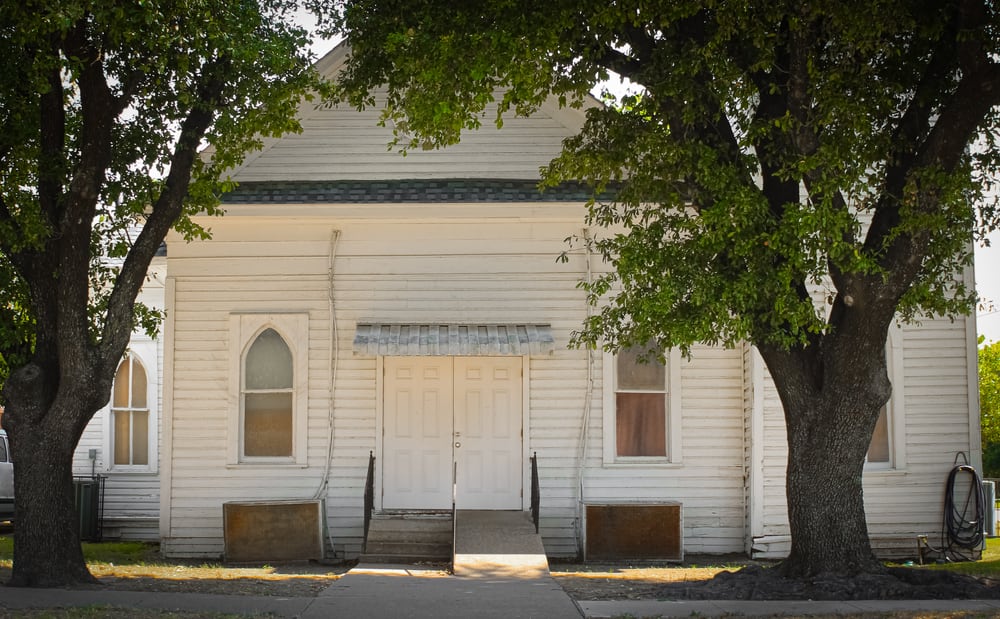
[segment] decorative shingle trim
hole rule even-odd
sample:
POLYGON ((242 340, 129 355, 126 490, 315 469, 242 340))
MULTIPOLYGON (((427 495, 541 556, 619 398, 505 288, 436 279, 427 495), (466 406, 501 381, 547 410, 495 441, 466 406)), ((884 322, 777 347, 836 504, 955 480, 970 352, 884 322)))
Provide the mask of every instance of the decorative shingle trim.
MULTIPOLYGON (((299 181, 243 182, 232 192, 222 195, 222 201, 229 204, 350 203, 392 203, 543 202, 586 202, 594 195, 590 186, 579 182, 567 183, 540 191, 536 180, 469 179, 358 181, 299 181)), ((606 192, 600 199, 609 199, 613 196, 606 192)))

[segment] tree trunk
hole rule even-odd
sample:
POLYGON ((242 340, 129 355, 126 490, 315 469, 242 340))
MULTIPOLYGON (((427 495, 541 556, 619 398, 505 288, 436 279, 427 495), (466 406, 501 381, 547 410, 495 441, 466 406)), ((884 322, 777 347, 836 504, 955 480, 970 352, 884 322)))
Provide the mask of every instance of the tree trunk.
POLYGON ((792 549, 780 569, 788 577, 809 577, 824 573, 847 575, 882 572, 884 568, 874 556, 868 535, 862 480, 866 456, 881 407, 888 401, 892 388, 887 375, 884 347, 885 333, 876 331, 852 340, 830 336, 824 343, 794 350, 760 347, 782 402, 786 426, 788 450, 786 492, 792 549))
POLYGON ((785 576, 807 577, 826 572, 850 574, 879 572, 884 568, 874 557, 869 540, 863 496, 862 478, 864 459, 871 432, 860 451, 850 448, 849 441, 836 434, 837 416, 833 414, 815 415, 809 432, 788 430, 789 449, 786 482, 789 524, 792 542, 790 554, 780 567, 785 576))
MULTIPOLYGON (((73 483, 73 454, 83 428, 92 415, 85 415, 83 410, 60 410, 43 393, 29 387, 39 385, 41 372, 29 366, 11 376, 5 387, 8 403, 4 423, 8 431, 14 464, 15 514, 13 568, 9 586, 36 587, 59 587, 97 582, 86 566, 81 546, 73 483)), ((87 406, 81 401, 74 401, 75 406, 87 406)))

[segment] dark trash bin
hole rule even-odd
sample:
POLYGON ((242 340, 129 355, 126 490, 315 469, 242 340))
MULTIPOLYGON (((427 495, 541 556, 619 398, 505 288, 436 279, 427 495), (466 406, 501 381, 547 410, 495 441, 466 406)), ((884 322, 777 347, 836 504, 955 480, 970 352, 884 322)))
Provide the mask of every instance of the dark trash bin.
POLYGON ((74 484, 75 504, 78 516, 80 529, 80 537, 82 541, 101 541, 102 535, 102 527, 104 488, 104 476, 92 476, 90 477, 74 477, 74 484))

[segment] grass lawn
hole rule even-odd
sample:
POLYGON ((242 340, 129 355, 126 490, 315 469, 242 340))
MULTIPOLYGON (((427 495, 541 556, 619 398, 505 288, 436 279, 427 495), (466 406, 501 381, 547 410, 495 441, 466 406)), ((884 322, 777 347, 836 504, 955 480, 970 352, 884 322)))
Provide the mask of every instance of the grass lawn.
POLYGON ((985 549, 982 554, 982 558, 978 561, 941 563, 929 564, 923 569, 945 570, 977 577, 1000 579, 1000 537, 987 539, 985 549))

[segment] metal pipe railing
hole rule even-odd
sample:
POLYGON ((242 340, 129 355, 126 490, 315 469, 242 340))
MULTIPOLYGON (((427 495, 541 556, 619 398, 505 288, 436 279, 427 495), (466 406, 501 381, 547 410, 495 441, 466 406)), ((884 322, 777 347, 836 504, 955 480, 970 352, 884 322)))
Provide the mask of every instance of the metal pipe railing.
POLYGON ((538 477, 537 458, 537 452, 534 452, 530 459, 531 465, 531 510, 532 520, 535 526, 536 535, 539 532, 540 504, 540 490, 538 477))
POLYGON ((367 544, 371 519, 374 507, 374 486, 375 458, 371 450, 368 467, 364 495, 364 525, 363 552, 367 551, 367 544))

